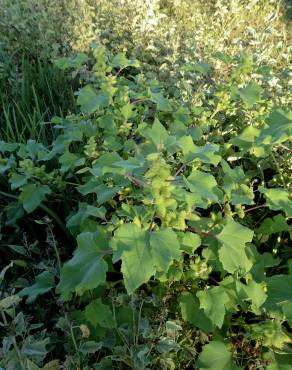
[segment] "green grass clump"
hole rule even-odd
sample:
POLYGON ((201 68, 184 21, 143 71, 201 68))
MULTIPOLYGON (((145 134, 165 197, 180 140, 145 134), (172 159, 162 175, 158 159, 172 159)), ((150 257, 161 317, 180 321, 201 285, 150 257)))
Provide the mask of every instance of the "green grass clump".
POLYGON ((48 61, 30 59, 26 56, 18 56, 5 53, 0 53, 0 85, 1 93, 0 98, 2 109, 0 113, 0 138, 13 142, 24 142, 30 138, 46 143, 50 142, 53 135, 50 124, 51 116, 64 114, 75 109, 73 90, 74 83, 60 70, 48 61), (16 63, 17 58, 21 58, 20 64, 16 63))

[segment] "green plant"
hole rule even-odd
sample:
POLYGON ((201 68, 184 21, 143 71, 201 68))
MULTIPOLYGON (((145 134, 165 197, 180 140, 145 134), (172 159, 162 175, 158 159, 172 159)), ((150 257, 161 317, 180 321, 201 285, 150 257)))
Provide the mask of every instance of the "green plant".
POLYGON ((291 364, 291 227, 288 220, 292 217, 289 143, 292 133, 292 115, 281 107, 276 107, 264 97, 269 95, 269 85, 251 80, 251 73, 254 67, 249 58, 231 60, 233 65, 224 85, 211 85, 201 100, 201 105, 182 106, 181 101, 167 98, 158 83, 138 73, 139 62, 120 53, 113 56, 104 49, 93 49, 95 61, 92 70, 86 71, 87 58, 83 55, 59 60, 57 64, 64 69, 77 69, 86 80, 76 95, 80 113, 54 118, 52 122, 59 133, 49 147, 30 139, 26 144, 0 142, 1 199, 6 202, 0 248, 10 248, 38 262, 35 267, 19 264, 17 269, 24 269, 26 278, 16 286, 22 289, 15 296, 25 298, 24 310, 36 304, 35 317, 43 319, 46 302, 57 302, 59 309, 51 308, 50 336, 55 346, 45 360, 60 360, 67 368, 170 369, 196 368, 201 369, 271 369, 291 364), (23 222, 35 238, 42 239, 31 225, 34 220, 47 231, 46 241, 30 248, 34 257, 13 243, 5 230, 18 229, 23 222), (41 246, 47 244, 48 257, 44 258, 41 246), (62 227, 71 232, 57 237, 62 227), (66 339, 60 337, 59 330, 64 331, 66 339))

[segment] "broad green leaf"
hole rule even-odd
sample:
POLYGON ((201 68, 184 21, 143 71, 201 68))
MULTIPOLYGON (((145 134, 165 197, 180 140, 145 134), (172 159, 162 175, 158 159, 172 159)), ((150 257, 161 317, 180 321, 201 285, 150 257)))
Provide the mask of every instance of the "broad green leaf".
POLYGON ((193 254, 196 249, 201 245, 201 240, 200 235, 189 232, 187 232, 183 234, 183 236, 181 244, 181 250, 182 250, 189 254, 193 254))
POLYGON ((151 96, 151 101, 157 104, 157 109, 164 112, 168 112, 171 111, 171 106, 168 100, 168 99, 165 98, 162 93, 153 93, 152 91, 151 96))
POLYGON ((204 291, 200 291, 196 294, 199 299, 200 303, 200 308, 204 310, 205 315, 210 319, 213 324, 219 328, 221 328, 223 324, 226 310, 225 307, 229 300, 229 296, 225 291, 225 289, 219 286, 217 286, 204 291))
POLYGON ((203 201, 212 202, 219 202, 219 198, 221 194, 220 190, 218 189, 216 180, 211 174, 197 170, 195 170, 186 178, 184 178, 185 183, 191 192, 195 194, 198 198, 198 202, 205 202, 203 201))
POLYGON ((234 205, 243 204, 247 205, 251 205, 254 204, 254 194, 252 189, 246 185, 244 184, 239 184, 235 186, 235 188, 231 191, 231 195, 230 202, 234 205))
POLYGON ((181 255, 180 247, 176 233, 170 229, 159 229, 161 230, 151 232, 149 238, 151 250, 152 259, 157 271, 167 271, 174 260, 180 261, 181 255))
POLYGON ((200 304, 198 298, 190 293, 185 291, 179 298, 179 303, 183 320, 184 320, 201 329, 207 332, 211 332, 214 330, 214 326, 208 317, 204 312, 204 310, 200 308, 200 304))
POLYGON ((180 106, 177 111, 175 111, 172 115, 175 121, 183 124, 186 126, 188 126, 192 121, 189 110, 186 107, 180 106))
POLYGON ((182 150, 184 157, 182 162, 190 162, 201 161, 205 163, 216 165, 220 162, 221 156, 215 153, 219 151, 219 146, 215 144, 207 144, 203 146, 197 146, 195 145, 191 136, 184 136, 179 139, 179 144, 182 150))
POLYGON ((111 245, 114 251, 113 260, 115 262, 122 258, 122 267, 121 269, 124 277, 125 285, 128 294, 132 294, 139 286, 146 282, 155 274, 156 270, 147 238, 147 232, 141 229, 136 224, 124 224, 116 231, 113 239, 111 245))
POLYGON ((46 195, 50 194, 51 192, 50 188, 46 185, 34 184, 27 184, 23 186, 22 186, 20 195, 19 196, 19 200, 22 204, 24 209, 29 213, 33 212, 41 203, 43 201, 46 199, 46 195))
POLYGON ((102 148, 106 151, 117 151, 123 148, 123 144, 119 138, 113 135, 109 135, 105 136, 102 146, 102 148))
POLYGON ((180 349, 180 346, 174 339, 166 337, 161 337, 158 342, 156 346, 156 350, 157 349, 159 353, 163 353, 176 352, 180 349))
POLYGON ((253 237, 253 232, 247 228, 236 222, 232 218, 228 218, 226 224, 220 234, 217 235, 217 239, 221 242, 222 245, 219 250, 219 258, 224 268, 228 272, 233 273, 236 271, 242 270, 246 272, 250 270, 252 266, 252 263, 247 256, 245 248, 246 243, 251 242, 253 237))
POLYGON ((86 203, 79 203, 79 207, 78 212, 69 217, 66 224, 68 228, 75 230, 79 230, 82 228, 82 224, 88 219, 91 217, 96 218, 104 219, 106 211, 107 210, 103 207, 96 207, 89 205, 86 203))
POLYGON ((278 233, 284 231, 288 231, 291 229, 287 223, 286 220, 283 215, 279 214, 271 218, 267 218, 265 219, 257 230, 258 233, 265 234, 271 234, 278 233))
POLYGON ((237 204, 249 204, 247 205, 253 204, 254 194, 252 189, 248 186, 249 180, 243 171, 241 167, 237 166, 238 167, 231 168, 225 160, 222 160, 221 163, 222 169, 224 173, 223 180, 223 188, 226 194, 230 200, 232 204, 236 205, 237 204))
POLYGON ((97 187, 101 185, 101 181, 96 177, 92 177, 87 181, 77 187, 77 191, 84 196, 89 195, 87 194, 95 193, 97 187))
POLYGON ((292 300, 288 302, 286 302, 282 305, 283 315, 284 313, 285 320, 287 320, 291 328, 292 324, 292 300))
POLYGON ((284 331, 282 327, 282 323, 278 320, 271 320, 271 319, 261 323, 252 325, 250 328, 253 335, 257 340, 261 340, 264 346, 266 347, 282 349, 286 343, 291 343, 291 339, 284 331))
POLYGON ((71 170, 72 171, 77 167, 82 166, 85 162, 85 158, 79 157, 81 156, 69 152, 67 151, 59 157, 59 161, 61 165, 60 172, 63 174, 71 170))
POLYGON ((220 287, 224 288, 225 292, 228 294, 229 298, 229 302, 227 302, 225 306, 226 310, 230 313, 236 313, 238 310, 239 298, 237 292, 236 286, 236 282, 238 281, 236 277, 232 275, 227 275, 220 283, 220 287))
POLYGON ((35 283, 32 286, 24 288, 18 293, 20 297, 28 296, 27 300, 26 298, 26 303, 29 304, 34 302, 38 296, 47 292, 54 287, 55 283, 54 282, 54 275, 51 273, 47 271, 40 273, 35 279, 35 283))
POLYGON ((246 176, 241 167, 238 166, 234 168, 230 168, 230 167, 226 161, 222 160, 221 163, 222 169, 224 173, 223 180, 223 184, 222 188, 223 188, 231 203, 235 205, 238 204, 253 204, 254 195, 253 191, 247 184, 249 181, 248 177, 246 176))
POLYGON ((5 207, 6 217, 6 225, 9 226, 16 226, 17 220, 23 217, 25 213, 25 212, 22 205, 18 202, 11 202, 5 207))
MULTIPOLYGON (((81 344, 80 351, 86 355, 95 353, 100 350, 103 346, 103 343, 101 342, 90 341, 86 341, 81 344)), ((44 368, 43 370, 45 370, 44 368)), ((55 370, 54 368, 53 370, 55 370)))
POLYGON ((156 272, 155 278, 156 278, 161 282, 168 282, 168 283, 177 281, 175 282, 181 281, 183 274, 183 267, 182 263, 178 264, 177 263, 173 263, 166 272, 160 271, 156 272))
POLYGON ((97 196, 97 203, 101 205, 112 199, 122 188, 121 186, 109 186, 102 184, 95 187, 97 188, 93 189, 97 196))
POLYGON ((235 184, 238 183, 244 182, 246 180, 246 176, 242 168, 242 167, 237 166, 233 168, 231 168, 227 162, 223 159, 222 159, 220 163, 224 174, 223 178, 224 182, 224 187, 227 189, 231 190, 233 189, 235 184))
POLYGON ((281 188, 277 188, 267 189, 263 187, 259 187, 260 192, 264 194, 267 203, 270 209, 275 210, 281 210, 285 212, 287 217, 292 217, 292 202, 291 195, 288 191, 288 190, 281 188))
POLYGON ((234 138, 232 138, 229 142, 241 148, 244 152, 249 151, 257 157, 267 157, 271 151, 274 146, 281 143, 286 141, 292 138, 292 114, 279 110, 272 112, 266 120, 266 125, 260 130, 254 127, 249 127, 245 129, 242 133, 234 138))
POLYGON ((146 128, 142 133, 142 135, 152 142, 158 147, 165 144, 166 140, 169 136, 165 128, 160 122, 157 118, 155 120, 151 128, 146 128))
POLYGON ((16 163, 15 159, 13 155, 9 155, 11 156, 8 158, 3 158, 3 160, 0 156, 0 174, 4 174, 6 172, 16 164, 16 163))
POLYGON ((115 233, 111 245, 114 251, 113 261, 122 260, 122 270, 125 280, 125 284, 128 294, 132 294, 138 287, 149 280, 156 272, 163 271, 167 271, 174 259, 179 260, 181 256, 180 247, 175 232, 169 229, 162 229, 154 232, 150 232, 140 229, 136 224, 124 224, 115 233))
POLYGON ((58 370, 58 369, 60 365, 60 361, 56 359, 51 361, 45 363, 45 364, 42 370, 58 370))
POLYGON ((265 284, 259 284, 252 280, 250 280, 247 285, 244 284, 239 281, 236 281, 236 286, 238 294, 241 300, 244 300, 251 301, 251 307, 252 311, 256 314, 261 314, 260 307, 263 305, 267 298, 267 295, 265 291, 265 284))
POLYGON ((76 56, 70 57, 65 57, 54 60, 54 64, 59 68, 62 70, 64 70, 72 68, 76 69, 79 68, 88 61, 88 57, 86 54, 82 53, 78 53, 76 56))
POLYGON ((34 340, 32 340, 32 337, 28 337, 24 342, 21 349, 21 354, 39 362, 43 360, 47 354, 48 352, 47 347, 50 342, 49 338, 34 340))
POLYGON ((128 159, 126 160, 121 160, 117 162, 116 161, 113 165, 117 171, 116 173, 123 174, 131 175, 136 170, 140 170, 144 168, 146 162, 144 157, 128 157, 128 159))
POLYGON ((193 154, 194 158, 193 157, 192 161, 201 161, 204 163, 215 165, 216 167, 222 158, 219 154, 215 154, 219 151, 219 146, 215 144, 207 144, 203 146, 196 146, 195 145, 193 154))
POLYGON ((32 160, 37 160, 39 156, 40 153, 48 152, 47 151, 43 144, 36 142, 35 140, 29 139, 26 144, 21 144, 19 150, 17 154, 21 157, 24 158, 30 157, 32 160))
POLYGON ((217 341, 213 341, 203 347, 203 349, 198 358, 197 365, 200 370, 239 370, 240 368, 233 363, 232 356, 231 352, 227 348, 227 347, 223 342, 217 341))
MULTIPOLYGON (((18 245, 13 245, 10 244, 6 246, 10 248, 15 252, 18 253, 24 256, 27 256, 27 250, 24 246, 18 245)), ((0 282, 1 280, 1 273, 0 275, 0 282)))
POLYGON ((26 184, 27 184, 29 178, 26 176, 21 174, 13 173, 9 180, 9 182, 11 185, 11 189, 14 190, 26 184))
POLYGON ((13 307, 11 306, 16 306, 21 300, 20 296, 16 295, 13 295, 6 297, 0 300, 0 307, 1 311, 4 310, 8 310, 6 309, 13 307))
MULTIPOLYGON (((168 126, 170 134, 174 136, 177 140, 182 137, 187 136, 185 135, 189 134, 189 128, 185 126, 185 124, 179 121, 175 120, 174 121, 169 123, 168 126)), ((200 135, 198 139, 201 137, 200 135)), ((200 131, 200 129, 197 130, 200 131)), ((202 133, 201 134, 202 136, 202 133)))
POLYGON ((246 87, 239 90, 239 94, 243 101, 249 109, 250 108, 260 99, 260 98, 263 92, 263 89, 255 82, 250 82, 246 87))
POLYGON ((115 169, 117 171, 121 170, 119 168, 117 169, 115 165, 116 163, 120 163, 123 159, 116 153, 106 153, 102 155, 96 160, 95 160, 90 171, 93 175, 99 177, 106 173, 114 173, 115 169))
POLYGON ((274 258, 272 254, 267 252, 261 254, 257 252, 257 248, 253 245, 249 245, 247 249, 247 253, 250 260, 252 261, 253 265, 252 270, 251 268, 250 272, 252 275, 254 280, 258 283, 260 283, 266 279, 266 269, 269 267, 277 266, 280 262, 280 258, 274 258))
POLYGON ((7 143, 4 141, 0 140, 0 153, 10 152, 14 152, 19 146, 19 144, 17 143, 7 143))
POLYGON ((278 109, 271 112, 271 113, 266 120, 269 126, 274 126, 274 125, 279 127, 284 126, 289 124, 290 129, 292 129, 291 125, 292 123, 292 112, 286 112, 282 110, 278 109))
POLYGON ((196 63, 194 67, 194 71, 195 71, 205 76, 207 76, 210 70, 210 66, 208 64, 204 63, 196 63))
POLYGON ((278 353, 274 351, 272 351, 272 363, 271 363, 268 365, 266 370, 291 370, 292 357, 292 353, 278 353))
POLYGON ((134 110, 132 109, 134 109, 134 105, 130 103, 126 103, 122 108, 121 106, 121 110, 120 108, 122 114, 126 121, 127 120, 130 118, 135 116, 136 114, 134 110))
POLYGON ((234 145, 237 146, 244 151, 247 151, 251 149, 255 141, 256 137, 258 137, 260 133, 260 130, 254 127, 249 127, 245 128, 242 133, 231 139, 229 142, 234 145))
POLYGON ((264 128, 261 129, 260 134, 256 140, 256 145, 263 145, 270 146, 278 144, 292 139, 292 113, 290 112, 288 113, 281 110, 274 110, 269 116, 266 120, 267 124, 264 128))
POLYGON ((105 283, 106 278, 107 264, 103 259, 104 256, 108 248, 105 236, 101 230, 97 232, 93 233, 88 232, 80 234, 77 238, 78 246, 74 253, 73 258, 66 262, 62 268, 60 281, 57 287, 57 291, 63 294, 71 292, 75 292, 78 294, 82 294, 85 290, 93 289, 105 283))
POLYGON ((264 305, 265 309, 270 313, 279 315, 280 317, 284 316, 283 313, 284 309, 287 316, 287 310, 284 308, 286 304, 292 302, 292 275, 274 275, 274 276, 267 278, 267 299, 264 305))
POLYGON ((120 52, 113 58, 111 62, 111 66, 115 68, 120 67, 118 68, 134 67, 139 68, 140 66, 140 64, 138 60, 134 59, 127 59, 124 53, 120 52))
POLYGON ((88 114, 91 114, 97 111, 101 108, 107 107, 111 102, 112 98, 112 95, 108 92, 104 90, 102 91, 97 92, 92 85, 88 85, 83 88, 79 90, 78 94, 77 103, 81 108, 82 111, 88 114))
POLYGON ((86 306, 85 310, 85 314, 86 320, 90 322, 93 326, 95 326, 99 325, 106 328, 113 328, 115 327, 115 323, 114 321, 112 312, 108 305, 103 304, 100 298, 94 300, 88 305, 86 306))

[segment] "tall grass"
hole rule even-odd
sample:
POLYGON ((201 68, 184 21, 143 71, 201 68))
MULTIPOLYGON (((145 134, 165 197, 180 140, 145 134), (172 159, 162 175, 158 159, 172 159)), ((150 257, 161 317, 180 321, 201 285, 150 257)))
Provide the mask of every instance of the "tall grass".
POLYGON ((35 60, 23 55, 19 60, 16 54, 9 56, 3 52, 0 56, 0 103, 2 107, 0 111, 0 139, 7 141, 25 142, 29 138, 41 141, 46 144, 52 139, 54 134, 49 123, 53 115, 63 115, 75 109, 74 97, 73 93, 74 87, 70 78, 48 61, 44 60, 35 60))

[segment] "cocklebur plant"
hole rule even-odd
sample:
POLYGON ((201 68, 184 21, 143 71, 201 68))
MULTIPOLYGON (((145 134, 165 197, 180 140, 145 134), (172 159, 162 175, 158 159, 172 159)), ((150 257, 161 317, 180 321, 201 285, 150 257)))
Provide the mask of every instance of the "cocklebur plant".
POLYGON ((71 340, 80 353, 86 333, 86 341, 97 343, 94 354, 76 359, 83 366, 97 365, 101 358, 120 368, 123 361, 131 368, 183 368, 180 342, 172 340, 153 323, 155 315, 164 312, 161 328, 172 320, 178 320, 184 331, 190 331, 187 337, 187 363, 200 369, 217 366, 216 357, 222 355, 222 369, 245 367, 231 339, 240 323, 246 343, 262 343, 260 358, 272 368, 279 362, 289 363, 291 337, 289 333, 291 322, 291 281, 288 246, 291 241, 288 221, 292 214, 291 198, 285 159, 277 160, 285 146, 288 151, 292 132, 292 113, 263 102, 264 91, 255 81, 243 82, 236 77, 236 65, 229 82, 219 89, 229 96, 208 92, 201 106, 185 107, 174 99, 168 99, 159 85, 139 75, 139 62, 128 58, 122 53, 112 57, 105 49, 95 49, 93 70, 87 71, 88 59, 83 56, 61 60, 58 64, 64 69, 78 69, 87 79, 76 94, 80 113, 63 118, 57 117, 52 120, 56 131, 56 138, 48 148, 32 140, 24 144, 0 143, 2 196, 13 198, 13 206, 21 210, 11 224, 9 207, 5 208, 7 223, 12 225, 28 215, 46 212, 55 224, 64 230, 63 243, 77 244, 76 249, 56 250, 56 272, 59 261, 63 263, 60 273, 48 276, 49 271, 37 275, 33 284, 23 289, 20 294, 25 297, 32 287, 36 294, 27 304, 39 299, 38 295, 53 291, 63 305, 67 305, 68 317, 74 335, 71 340), (122 294, 127 303, 143 290, 148 297, 154 294, 158 303, 142 304, 133 310, 124 310, 108 293, 122 294), (136 333, 142 323, 147 330, 147 319, 156 340, 151 341, 136 333), (249 117, 255 116, 257 109, 261 112, 256 122, 246 126, 249 117), (195 341, 195 351, 189 351, 195 341))

